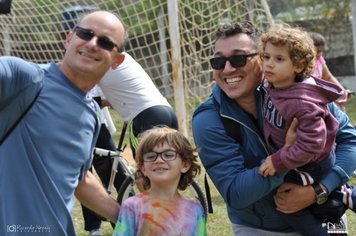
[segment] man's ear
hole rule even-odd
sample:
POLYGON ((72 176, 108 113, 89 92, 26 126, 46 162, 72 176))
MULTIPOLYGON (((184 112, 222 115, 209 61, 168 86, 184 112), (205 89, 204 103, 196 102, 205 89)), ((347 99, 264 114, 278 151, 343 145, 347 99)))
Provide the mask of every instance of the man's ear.
POLYGON ((67 49, 70 41, 73 35, 73 31, 69 31, 66 36, 65 45, 65 49, 67 49))
POLYGON ((125 54, 121 53, 120 55, 116 56, 115 61, 116 62, 112 65, 112 69, 116 69, 124 60, 125 58, 125 54))

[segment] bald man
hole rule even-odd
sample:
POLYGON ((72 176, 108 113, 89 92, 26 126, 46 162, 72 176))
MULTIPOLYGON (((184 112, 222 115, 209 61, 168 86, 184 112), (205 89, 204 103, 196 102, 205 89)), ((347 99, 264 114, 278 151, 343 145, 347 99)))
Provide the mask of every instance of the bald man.
POLYGON ((92 160, 91 153, 97 138, 100 122, 97 114, 99 109, 87 92, 97 84, 109 68, 115 69, 124 59, 122 52, 126 35, 125 27, 118 17, 108 11, 96 11, 83 16, 77 26, 67 36, 65 44, 66 51, 63 60, 57 64, 53 63, 39 65, 14 57, 0 57, 0 139, 12 127, 15 120, 23 114, 31 102, 35 100, 30 109, 0 146, 0 235, 9 235, 21 233, 25 235, 36 235, 40 232, 46 235, 76 235, 71 216, 71 212, 74 205, 74 195, 86 206, 101 215, 115 222, 119 211, 119 205, 110 197, 102 186, 88 170, 92 160))

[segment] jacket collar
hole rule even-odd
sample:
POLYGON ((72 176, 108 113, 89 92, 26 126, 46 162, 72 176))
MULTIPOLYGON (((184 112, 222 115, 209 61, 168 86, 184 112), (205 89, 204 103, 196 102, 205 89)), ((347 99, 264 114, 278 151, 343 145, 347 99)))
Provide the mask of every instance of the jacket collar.
MULTIPOLYGON (((261 133, 256 128, 254 123, 249 115, 232 99, 227 96, 220 88, 220 87, 215 84, 212 91, 212 97, 216 100, 220 107, 219 110, 219 115, 233 120, 243 125, 248 127, 257 133, 261 133)), ((258 121, 260 129, 263 128, 262 109, 263 88, 261 90, 259 85, 256 89, 255 93, 257 105, 258 121)))

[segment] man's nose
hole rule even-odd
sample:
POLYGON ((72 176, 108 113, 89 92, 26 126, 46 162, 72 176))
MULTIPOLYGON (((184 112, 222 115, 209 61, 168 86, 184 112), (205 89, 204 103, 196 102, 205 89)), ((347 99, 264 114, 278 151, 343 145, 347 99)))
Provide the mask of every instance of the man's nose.
POLYGON ((227 60, 225 64, 225 66, 223 70, 224 73, 231 73, 231 72, 236 70, 236 68, 232 66, 229 60, 227 60))
POLYGON ((99 37, 95 36, 94 37, 90 39, 87 43, 87 45, 91 46, 92 47, 98 48, 99 47, 98 44, 98 38, 99 37))

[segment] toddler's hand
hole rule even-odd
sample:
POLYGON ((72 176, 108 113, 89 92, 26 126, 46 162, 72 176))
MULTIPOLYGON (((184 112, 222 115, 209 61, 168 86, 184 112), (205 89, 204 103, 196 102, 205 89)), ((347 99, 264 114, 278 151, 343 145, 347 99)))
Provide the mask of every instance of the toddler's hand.
POLYGON ((264 176, 264 177, 271 176, 275 175, 276 171, 273 165, 272 161, 271 156, 268 156, 266 159, 261 165, 259 169, 260 174, 264 176))

